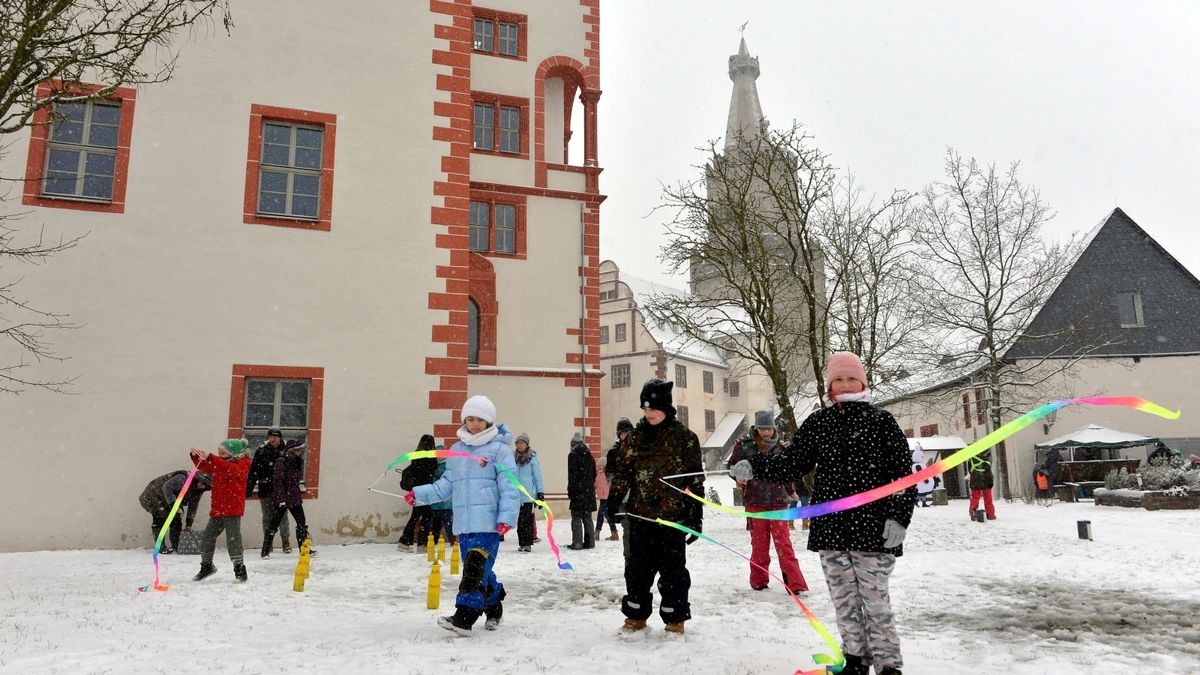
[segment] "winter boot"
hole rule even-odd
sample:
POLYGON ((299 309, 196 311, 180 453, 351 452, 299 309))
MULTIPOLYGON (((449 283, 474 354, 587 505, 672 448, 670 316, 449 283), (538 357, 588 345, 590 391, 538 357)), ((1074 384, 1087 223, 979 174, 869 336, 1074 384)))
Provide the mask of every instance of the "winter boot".
POLYGON ((272 551, 272 540, 268 540, 263 543, 261 550, 261 558, 268 558, 272 551))
POLYGON ((842 675, 869 675, 869 668, 868 664, 864 663, 862 657, 850 654, 844 654, 845 664, 841 672, 842 675))
POLYGON ((485 565, 489 555, 483 548, 472 548, 468 552, 463 565, 462 577, 459 587, 459 592, 468 593, 477 589, 481 586, 485 572, 485 565))
POLYGON ((665 625, 665 631, 669 633, 676 634, 682 636, 685 631, 684 625, 683 621, 678 623, 669 623, 665 625))
POLYGON ((889 666, 884 668, 881 670, 877 670, 877 675, 902 675, 902 671, 894 667, 889 666))
POLYGON ((217 569, 212 563, 202 563, 199 572, 193 577, 193 581, 201 581, 215 573, 216 573, 217 569))
POLYGON ((614 541, 619 541, 620 539, 619 535, 617 531, 613 530, 610 535, 607 539, 607 540, 614 541))
POLYGON ((472 627, 480 615, 480 611, 464 606, 456 606, 456 611, 454 615, 441 617, 437 620, 437 624, 441 627, 463 636, 471 635, 472 627))
POLYGON ((626 618, 620 630, 624 633, 634 633, 646 629, 647 625, 646 620, 629 618, 626 618))
POLYGON ((502 601, 490 607, 485 608, 486 621, 484 626, 486 630, 493 631, 497 629, 501 623, 503 612, 503 608, 502 601))
POLYGON ((234 564, 235 579, 235 583, 245 583, 248 579, 247 571, 244 564, 234 564))
POLYGON ((809 519, 802 519, 802 530, 809 530, 810 528, 810 523, 809 519))

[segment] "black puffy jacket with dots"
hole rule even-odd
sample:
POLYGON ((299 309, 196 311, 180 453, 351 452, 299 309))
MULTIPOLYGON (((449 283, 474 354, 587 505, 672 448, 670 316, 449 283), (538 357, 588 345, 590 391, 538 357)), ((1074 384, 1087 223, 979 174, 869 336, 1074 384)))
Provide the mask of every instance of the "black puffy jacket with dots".
MULTIPOLYGON (((802 424, 788 450, 780 455, 761 454, 750 458, 755 477, 775 482, 795 481, 815 468, 813 492, 810 499, 811 504, 823 503, 864 492, 911 474, 911 454, 905 436, 890 413, 865 402, 846 402, 813 413, 802 424)), ((817 517, 812 520, 808 541, 809 550, 843 550, 902 554, 902 546, 889 549, 882 548, 884 521, 891 519, 906 527, 910 524, 917 490, 914 486, 876 501, 847 510, 817 517)))

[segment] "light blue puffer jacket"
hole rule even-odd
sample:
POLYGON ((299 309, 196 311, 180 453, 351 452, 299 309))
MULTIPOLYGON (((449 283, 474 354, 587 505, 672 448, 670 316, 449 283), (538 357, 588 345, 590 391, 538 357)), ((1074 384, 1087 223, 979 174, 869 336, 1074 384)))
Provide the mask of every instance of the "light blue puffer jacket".
POLYGON ((456 535, 481 532, 495 532, 498 524, 502 522, 512 527, 516 526, 521 495, 504 473, 492 464, 502 465, 515 473, 516 467, 511 446, 512 434, 505 425, 499 423, 497 435, 485 445, 469 446, 461 441, 455 443, 450 450, 488 459, 483 467, 478 460, 461 457, 447 458, 445 473, 434 483, 414 487, 413 491, 417 504, 430 504, 450 499, 453 506, 453 530, 456 535))
MULTIPOLYGON (((531 457, 530 461, 523 465, 518 464, 516 470, 516 474, 522 484, 529 493, 535 496, 539 493, 544 492, 544 487, 542 473, 538 456, 536 451, 531 451, 531 457)), ((533 502, 530 498, 519 492, 520 503, 523 504, 533 502)))

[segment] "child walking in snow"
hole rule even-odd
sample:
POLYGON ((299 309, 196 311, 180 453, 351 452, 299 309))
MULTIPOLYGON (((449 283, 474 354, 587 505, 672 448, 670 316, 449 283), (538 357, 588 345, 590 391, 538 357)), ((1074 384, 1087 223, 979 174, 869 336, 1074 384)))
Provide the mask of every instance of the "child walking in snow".
MULTIPOLYGON (((817 504, 857 494, 911 474, 911 454, 907 441, 891 413, 873 406, 864 368, 856 355, 843 351, 829 356, 825 384, 830 406, 813 413, 801 425, 790 448, 781 455, 757 454, 733 467, 730 474, 739 479, 761 478, 781 482, 796 480, 816 467, 812 503, 817 504)), ((901 675, 902 657, 888 590, 888 579, 902 550, 902 544, 916 503, 914 486, 888 497, 851 509, 818 517, 812 521, 808 549, 818 552, 835 609, 846 662, 842 674, 865 675, 873 662, 876 675, 901 675)))
MULTIPOLYGON (((749 582, 753 590, 765 590, 769 584, 770 546, 773 539, 782 576, 790 591, 796 593, 808 591, 808 586, 800 569, 791 541, 788 521, 754 518, 750 520, 751 560, 749 582)), ((738 441, 732 451, 726 467, 730 467, 756 454, 781 454, 785 448, 778 440, 773 413, 767 409, 755 412, 755 423, 747 437, 738 441)), ((743 492, 744 509, 749 513, 783 509, 788 504, 791 485, 762 480, 737 481, 743 492)))
POLYGON ((519 493, 498 466, 515 471, 514 455, 510 445, 512 436, 505 424, 495 424, 496 407, 486 396, 474 396, 467 400, 461 412, 463 423, 457 433, 460 440, 452 446, 451 451, 469 453, 472 457, 451 457, 447 459, 445 473, 434 483, 416 486, 405 498, 408 503, 431 504, 452 498, 453 527, 464 564, 454 615, 438 618, 438 625, 461 635, 469 635, 480 614, 486 615, 485 629, 494 630, 499 626, 503 611, 502 602, 506 594, 493 569, 502 536, 516 525, 519 507, 519 493))
MULTIPOLYGON (((275 534, 286 515, 290 512, 296 524, 297 544, 302 546, 309 536, 303 504, 303 495, 300 486, 303 476, 303 454, 305 443, 299 439, 292 439, 286 442, 284 453, 274 462, 271 499, 274 506, 274 515, 268 526, 268 532, 262 547, 261 557, 269 557, 275 534)), ((309 555, 315 554, 310 542, 309 555)))
MULTIPOLYGON (((530 437, 525 432, 516 436, 515 451, 516 474, 525 490, 539 500, 544 499, 544 486, 542 474, 537 454, 530 446, 530 437)), ((519 496, 521 501, 517 526, 519 552, 530 552, 534 539, 534 502, 522 492, 519 496)))
POLYGON ((213 454, 193 448, 190 452, 192 462, 202 471, 212 476, 212 486, 210 517, 201 538, 201 568, 192 580, 201 581, 217 571, 213 561, 217 537, 224 531, 229 556, 234 566, 235 580, 239 583, 247 582, 247 573, 244 562, 241 529, 241 519, 245 509, 245 490, 252 460, 245 454, 248 443, 245 439, 228 439, 221 442, 213 454))

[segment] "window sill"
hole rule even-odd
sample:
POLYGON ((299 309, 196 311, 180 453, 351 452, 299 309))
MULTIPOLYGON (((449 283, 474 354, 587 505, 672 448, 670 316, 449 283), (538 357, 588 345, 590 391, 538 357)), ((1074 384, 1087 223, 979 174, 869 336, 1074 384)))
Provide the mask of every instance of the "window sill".
POLYGON ((512 55, 502 54, 496 51, 489 51, 478 49, 473 49, 471 54, 476 55, 493 57, 508 60, 522 62, 527 62, 527 55, 523 54, 512 55))
POLYGON ((331 231, 331 221, 302 219, 283 216, 277 216, 254 213, 244 214, 243 223, 248 224, 255 224, 302 229, 324 231, 331 231))
POLYGON ((58 208, 107 213, 124 213, 124 202, 95 200, 69 196, 46 195, 25 195, 21 203, 26 206, 37 206, 49 208, 58 208))
POLYGON ((529 160, 529 152, 510 152, 495 150, 480 148, 472 146, 472 153, 501 157, 529 160))

